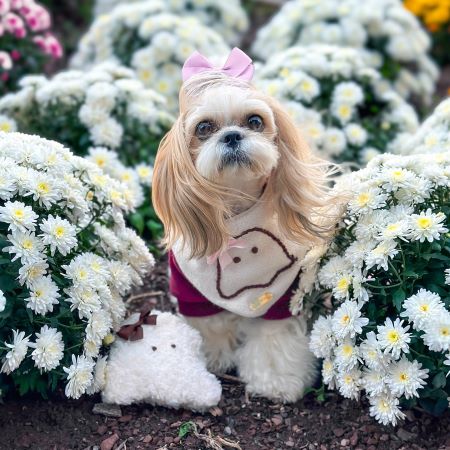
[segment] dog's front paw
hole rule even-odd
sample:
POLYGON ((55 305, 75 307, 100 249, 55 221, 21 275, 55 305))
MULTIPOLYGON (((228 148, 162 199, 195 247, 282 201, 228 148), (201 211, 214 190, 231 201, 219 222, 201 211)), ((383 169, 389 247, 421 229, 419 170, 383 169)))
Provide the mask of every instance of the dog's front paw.
POLYGON ((246 384, 247 391, 251 394, 265 397, 274 400, 281 400, 285 402, 294 402, 303 396, 305 389, 313 384, 316 374, 316 360, 309 350, 307 343, 307 338, 299 325, 297 317, 278 321, 261 321, 247 331, 247 339, 243 346, 238 349, 236 357, 239 374, 241 378, 246 384))

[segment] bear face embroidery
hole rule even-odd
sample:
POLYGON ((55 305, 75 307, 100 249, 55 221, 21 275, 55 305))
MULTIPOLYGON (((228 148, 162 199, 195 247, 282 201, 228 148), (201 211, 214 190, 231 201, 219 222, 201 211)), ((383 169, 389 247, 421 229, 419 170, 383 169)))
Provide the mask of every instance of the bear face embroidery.
POLYGON ((245 231, 234 238, 245 240, 245 248, 231 248, 229 252, 232 262, 222 269, 219 259, 216 264, 217 273, 216 282, 217 291, 221 298, 226 299, 233 299, 246 290, 270 287, 281 273, 292 267, 298 258, 289 253, 285 245, 274 235, 270 232, 258 227, 256 227, 245 231))

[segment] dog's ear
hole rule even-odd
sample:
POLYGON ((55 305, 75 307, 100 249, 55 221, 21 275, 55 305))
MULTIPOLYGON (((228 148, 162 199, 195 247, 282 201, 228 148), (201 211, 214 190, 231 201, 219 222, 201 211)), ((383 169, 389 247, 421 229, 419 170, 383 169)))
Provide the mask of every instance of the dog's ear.
POLYGON ((297 240, 311 240, 316 241, 328 236, 332 220, 324 219, 332 209, 333 200, 329 193, 329 185, 330 163, 320 159, 313 154, 298 128, 289 114, 276 99, 270 98, 268 102, 273 111, 277 128, 277 143, 280 155, 278 164, 273 175, 271 184, 274 206, 279 218, 281 227, 288 237, 297 240))
POLYGON ((181 240, 182 244, 187 248, 191 257, 200 257, 211 254, 223 247, 228 238, 225 222, 225 218, 228 213, 223 198, 223 193, 218 186, 201 177, 195 168, 189 149, 188 137, 185 131, 182 116, 180 116, 171 129, 161 142, 155 161, 152 185, 152 198, 154 209, 164 225, 165 231, 164 243, 167 248, 171 248, 177 240, 181 240))

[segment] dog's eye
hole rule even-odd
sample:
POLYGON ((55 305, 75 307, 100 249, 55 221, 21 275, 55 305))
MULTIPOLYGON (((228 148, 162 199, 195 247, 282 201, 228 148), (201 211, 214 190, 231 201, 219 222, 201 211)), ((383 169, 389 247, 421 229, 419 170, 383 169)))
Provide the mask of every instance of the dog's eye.
POLYGON ((210 121, 203 121, 198 124, 196 128, 195 135, 200 139, 206 139, 213 133, 215 129, 214 124, 210 121))
POLYGON ((260 132, 263 131, 264 127, 264 123, 262 117, 258 115, 252 115, 247 119, 248 126, 251 130, 260 132))

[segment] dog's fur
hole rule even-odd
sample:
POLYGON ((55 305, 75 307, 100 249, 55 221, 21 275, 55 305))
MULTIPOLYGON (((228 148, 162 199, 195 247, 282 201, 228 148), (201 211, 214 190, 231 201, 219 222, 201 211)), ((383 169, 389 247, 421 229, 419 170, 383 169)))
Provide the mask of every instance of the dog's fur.
MULTIPOLYGON (((153 204, 165 227, 165 243, 170 249, 177 240, 188 249, 192 258, 205 257, 225 247, 230 237, 226 224, 226 219, 247 209, 257 200, 263 189, 267 190, 283 235, 292 240, 310 243, 320 242, 330 232, 322 223, 319 211, 326 211, 331 201, 327 191, 328 166, 312 154, 289 115, 277 101, 258 91, 247 82, 227 76, 219 71, 208 71, 193 77, 185 82, 180 92, 180 116, 161 144, 156 158, 153 179, 153 204), (237 131, 241 136, 237 157, 229 161, 225 156, 228 150, 223 141, 226 132, 237 131), (214 132, 205 140, 196 136, 197 124, 206 120, 214 123, 214 132), (260 131, 250 129, 247 120, 252 115, 261 116, 265 128, 260 131)), ((221 373, 236 366, 250 393, 287 401, 296 401, 315 378, 315 361, 308 349, 305 320, 297 317, 276 321, 242 318, 227 312, 203 318, 190 318, 189 322, 201 332, 210 369, 221 373)))

